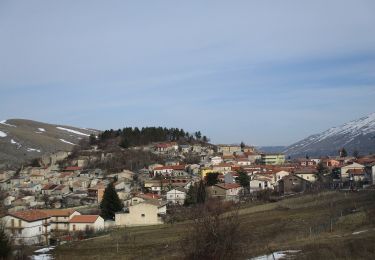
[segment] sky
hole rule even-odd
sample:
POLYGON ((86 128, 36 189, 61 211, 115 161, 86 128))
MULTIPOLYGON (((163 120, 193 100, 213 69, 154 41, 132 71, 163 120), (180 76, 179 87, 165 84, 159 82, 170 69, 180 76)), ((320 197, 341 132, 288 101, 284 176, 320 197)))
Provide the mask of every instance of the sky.
POLYGON ((58 1, 0 0, 0 119, 23 118, 51 123, 94 128, 101 130, 129 126, 155 126, 178 127, 193 132, 199 129, 215 143, 244 143, 255 145, 289 145, 310 135, 375 112, 375 1, 371 0, 294 0, 198 1, 159 0, 147 1, 118 1, 72 0, 58 1))

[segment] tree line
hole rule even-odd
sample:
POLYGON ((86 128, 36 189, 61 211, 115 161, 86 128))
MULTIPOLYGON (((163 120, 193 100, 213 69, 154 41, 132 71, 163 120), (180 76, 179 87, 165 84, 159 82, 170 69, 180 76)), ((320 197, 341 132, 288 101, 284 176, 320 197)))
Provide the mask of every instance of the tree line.
POLYGON ((95 144, 116 138, 120 139, 119 145, 124 148, 135 146, 146 145, 153 142, 180 141, 189 143, 194 142, 208 142, 209 140, 205 135, 204 137, 200 131, 190 133, 182 129, 177 128, 155 127, 144 127, 140 128, 136 127, 125 127, 125 128, 116 130, 110 129, 111 130, 106 130, 98 135, 98 139, 94 136, 90 136, 90 144, 95 144))

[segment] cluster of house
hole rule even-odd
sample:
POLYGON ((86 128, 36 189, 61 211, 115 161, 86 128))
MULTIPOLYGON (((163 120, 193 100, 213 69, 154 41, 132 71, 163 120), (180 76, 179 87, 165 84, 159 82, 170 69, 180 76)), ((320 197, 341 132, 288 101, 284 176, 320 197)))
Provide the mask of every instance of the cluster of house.
POLYGON ((0 189, 6 193, 3 203, 7 210, 7 215, 3 218, 6 228, 15 241, 31 244, 48 243, 49 239, 63 233, 70 233, 85 230, 100 230, 113 226, 153 225, 162 223, 169 205, 184 204, 189 188, 212 173, 218 173, 218 183, 207 188, 207 194, 212 197, 225 200, 238 201, 244 188, 237 182, 239 170, 246 172, 249 176, 250 193, 268 189, 284 194, 303 191, 318 179, 318 164, 322 164, 331 169, 339 169, 336 181, 338 188, 345 183, 360 182, 375 184, 375 157, 349 158, 299 159, 287 162, 283 154, 264 154, 249 146, 231 145, 206 146, 198 144, 192 145, 182 145, 172 142, 152 145, 151 151, 157 153, 166 153, 168 160, 162 164, 153 164, 136 172, 126 170, 113 174, 106 174, 105 169, 85 169, 85 160, 81 158, 74 166, 59 169, 56 158, 52 156, 44 167, 26 167, 19 172, 7 171, 0 172, 0 189), (105 221, 98 215, 83 215, 79 213, 80 207, 97 207, 102 200, 105 188, 112 182, 119 197, 123 202, 124 210, 116 213, 114 220, 105 221), (188 154, 194 154, 200 158, 200 162, 195 164, 182 163, 188 154))
POLYGON ((73 209, 31 209, 22 211, 10 212, 3 218, 3 223, 6 230, 10 235, 16 244, 24 244, 28 245, 37 244, 49 244, 50 238, 57 237, 60 235, 80 231, 87 231, 89 230, 96 231, 104 229, 104 219, 98 215, 84 215, 73 209))

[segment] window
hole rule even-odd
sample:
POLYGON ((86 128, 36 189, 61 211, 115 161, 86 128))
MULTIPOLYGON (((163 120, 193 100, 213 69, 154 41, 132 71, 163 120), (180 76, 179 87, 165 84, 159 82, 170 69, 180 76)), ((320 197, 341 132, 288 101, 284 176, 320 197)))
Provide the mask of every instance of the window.
POLYGON ((145 214, 141 214, 141 217, 145 217, 145 214))
POLYGON ((19 226, 21 226, 22 222, 22 220, 19 220, 19 226))
POLYGON ((22 230, 20 229, 19 228, 18 232, 21 236, 22 233, 22 230))
POLYGON ((41 231, 41 227, 39 227, 39 231, 41 231))
POLYGON ((259 183, 259 188, 261 188, 261 183, 259 183))

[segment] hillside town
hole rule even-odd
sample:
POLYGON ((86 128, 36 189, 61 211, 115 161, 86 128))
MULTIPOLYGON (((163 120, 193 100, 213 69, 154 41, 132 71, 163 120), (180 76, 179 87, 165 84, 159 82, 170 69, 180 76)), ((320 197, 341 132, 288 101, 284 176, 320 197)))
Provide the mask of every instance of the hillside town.
POLYGON ((269 154, 260 152, 256 148, 243 143, 236 145, 214 145, 204 142, 185 144, 167 141, 129 148, 127 149, 137 151, 142 150, 164 158, 164 163, 155 163, 136 169, 125 168, 117 172, 108 172, 106 168, 90 168, 90 161, 94 160, 104 162, 112 157, 111 152, 105 151, 93 145, 78 156, 72 158, 70 152, 60 152, 44 156, 34 161, 34 165, 25 166, 18 170, 4 170, 0 172, 0 185, 2 197, 2 218, 6 231, 16 245, 53 245, 79 239, 85 234, 94 234, 120 227, 155 225, 164 223, 173 208, 180 207, 187 207, 194 187, 203 183, 208 197, 233 203, 249 203, 258 199, 260 195, 268 194, 275 199, 320 189, 328 189, 352 191, 364 189, 375 183, 375 156, 349 156, 343 148, 337 157, 305 158, 286 158, 284 154, 269 154), (100 213, 101 205, 107 188, 112 186, 121 202, 122 208, 109 218, 100 213), (194 163, 186 163, 187 158, 195 158, 194 163))

